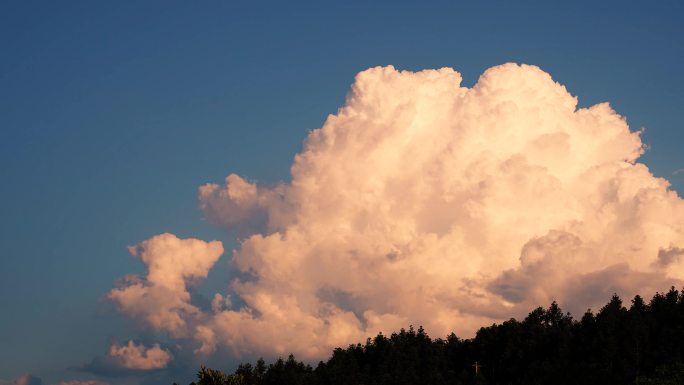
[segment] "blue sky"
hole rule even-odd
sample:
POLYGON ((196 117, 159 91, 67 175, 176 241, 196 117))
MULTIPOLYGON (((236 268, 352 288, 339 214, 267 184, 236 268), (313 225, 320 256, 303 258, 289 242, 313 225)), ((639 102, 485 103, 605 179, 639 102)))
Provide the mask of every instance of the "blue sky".
MULTIPOLYGON (((184 237, 223 240, 229 250, 236 245, 234 237, 206 224, 196 204, 196 187, 207 182, 220 183, 230 171, 264 183, 288 180, 291 161, 309 131, 316 128, 342 104, 355 73, 372 66, 392 64, 399 69, 453 67, 464 75, 464 83, 471 86, 486 68, 509 61, 539 65, 578 97, 581 107, 607 101, 627 119, 632 129, 646 128, 643 138, 650 148, 642 158, 655 175, 667 178, 681 195, 684 190, 684 157, 684 129, 681 122, 684 81, 684 5, 680 2, 525 2, 377 2, 370 4, 351 2, 77 2, 8 1, 0 5, 0 308, 0 379, 11 379, 28 371, 50 384, 68 379, 94 377, 71 369, 105 353, 109 339, 146 338, 101 299, 117 279, 132 272, 143 272, 143 266, 126 252, 126 246, 167 230, 184 237)), ((226 262, 210 274, 205 290, 225 284, 226 262)), ((102 378, 110 382, 127 380, 102 378)))

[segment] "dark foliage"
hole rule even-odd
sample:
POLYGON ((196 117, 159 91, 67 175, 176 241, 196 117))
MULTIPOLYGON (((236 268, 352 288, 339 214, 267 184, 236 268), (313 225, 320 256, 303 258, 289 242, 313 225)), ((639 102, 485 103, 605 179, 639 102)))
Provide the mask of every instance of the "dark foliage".
POLYGON ((431 339, 420 326, 416 331, 413 327, 388 336, 380 334, 362 344, 351 345, 345 349, 337 348, 326 362, 321 361, 315 368, 298 361, 291 355, 268 365, 261 359, 255 365, 241 364, 232 375, 202 367, 198 374, 198 385, 352 385, 393 384, 400 385, 431 384, 537 384, 572 385, 613 384, 684 384, 684 295, 673 288, 669 292, 656 294, 648 304, 637 295, 628 310, 616 294, 596 315, 588 310, 579 321, 572 318, 568 312, 564 314, 554 301, 548 309, 536 308, 522 322, 514 319, 480 329, 473 339, 460 339, 452 334, 443 339, 431 339))

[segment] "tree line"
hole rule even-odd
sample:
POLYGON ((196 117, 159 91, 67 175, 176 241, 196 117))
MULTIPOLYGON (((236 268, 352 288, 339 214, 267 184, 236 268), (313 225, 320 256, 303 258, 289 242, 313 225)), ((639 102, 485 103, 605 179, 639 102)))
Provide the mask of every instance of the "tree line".
POLYGON ((327 361, 321 361, 314 367, 291 356, 268 364, 261 358, 255 364, 243 363, 231 374, 202 366, 198 373, 198 380, 189 385, 386 385, 492 384, 557 385, 684 384, 684 289, 681 293, 673 287, 668 293, 656 293, 648 303, 636 295, 627 309, 616 294, 595 315, 590 309, 578 320, 566 313, 554 302, 547 308, 537 308, 521 321, 514 319, 479 329, 474 338, 462 339, 452 333, 445 338, 431 339, 422 327, 403 329, 388 336, 380 334, 361 343, 335 349, 327 361))

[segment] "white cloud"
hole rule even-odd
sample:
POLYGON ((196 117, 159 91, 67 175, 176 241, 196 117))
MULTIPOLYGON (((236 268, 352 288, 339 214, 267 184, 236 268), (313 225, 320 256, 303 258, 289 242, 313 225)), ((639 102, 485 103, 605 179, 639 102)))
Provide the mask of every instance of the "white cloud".
MULTIPOLYGON (((665 289, 684 278, 684 263, 679 252, 684 245, 684 203, 662 178, 654 177, 645 165, 637 162, 644 149, 639 132, 630 132, 627 122, 605 103, 577 110, 577 99, 536 66, 506 64, 488 69, 472 88, 460 87, 461 75, 450 68, 417 72, 398 71, 391 67, 373 68, 358 74, 345 105, 309 136, 291 167, 292 181, 271 187, 259 186, 231 173, 223 186, 211 184, 199 188, 199 204, 211 223, 252 232, 231 257, 235 269, 244 274, 230 283, 231 302, 215 296, 211 314, 190 306, 185 286, 187 278, 203 278, 220 253, 219 247, 193 240, 203 251, 192 255, 182 246, 144 253, 159 241, 152 239, 136 252, 151 269, 147 278, 134 278, 109 296, 124 312, 174 336, 194 336, 197 354, 209 354, 219 347, 231 348, 236 354, 285 354, 291 351, 305 358, 324 358, 333 347, 364 340, 367 336, 419 323, 437 337, 453 330, 465 337, 479 327, 557 300, 574 313, 605 302, 613 291, 625 296, 665 289), (195 265, 196 258, 205 262, 199 270, 195 265)), ((182 242, 168 233, 162 237, 182 242)))
POLYGON ((142 344, 137 345, 133 341, 129 341, 127 345, 119 345, 115 343, 111 345, 107 356, 118 363, 119 367, 128 369, 141 370, 148 370, 165 368, 172 359, 172 355, 167 351, 161 348, 159 344, 155 344, 151 347, 147 348, 142 344))

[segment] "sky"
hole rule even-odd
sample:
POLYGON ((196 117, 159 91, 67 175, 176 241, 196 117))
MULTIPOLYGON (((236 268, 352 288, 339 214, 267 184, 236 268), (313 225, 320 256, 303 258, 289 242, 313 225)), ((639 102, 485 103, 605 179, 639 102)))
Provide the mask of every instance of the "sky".
POLYGON ((0 5, 0 306, 0 382, 28 385, 83 381, 116 384, 188 383, 201 361, 228 368, 243 359, 294 352, 307 359, 325 358, 328 347, 363 340, 364 335, 424 322, 430 335, 440 336, 450 328, 466 336, 474 327, 557 300, 574 312, 608 300, 605 293, 661 290, 682 281, 683 232, 684 136, 680 115, 684 82, 684 6, 679 2, 576 2, 561 5, 544 2, 343 2, 210 2, 65 2, 9 1, 0 5), (443 288, 456 279, 471 283, 465 297, 443 288), (305 333, 283 337, 279 332, 295 321, 305 333), (561 262, 574 259, 573 274, 560 275, 561 262), (387 297, 405 294, 407 303, 387 304, 387 297), (356 248, 341 256, 331 252, 351 243, 356 248), (481 264, 496 260, 500 270, 486 270, 481 264), (635 250, 635 241, 648 250, 648 259, 635 250), (579 283, 591 284, 585 292, 570 290, 579 283), (588 264, 596 254, 601 256, 600 266, 588 264), (436 283, 430 288, 411 278, 436 283))

